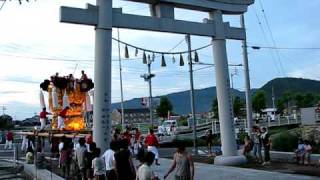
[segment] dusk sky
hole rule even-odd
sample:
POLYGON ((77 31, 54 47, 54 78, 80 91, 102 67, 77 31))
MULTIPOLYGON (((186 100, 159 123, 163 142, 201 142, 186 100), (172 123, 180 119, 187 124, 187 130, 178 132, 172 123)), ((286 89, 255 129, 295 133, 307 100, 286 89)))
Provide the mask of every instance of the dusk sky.
MULTIPOLYGON (((95 4, 94 0, 69 0, 65 1, 57 0, 30 0, 30 2, 22 1, 22 6, 16 1, 7 1, 0 11, 0 106, 8 109, 4 112, 19 120, 28 117, 40 111, 39 98, 39 83, 48 78, 56 72, 62 75, 74 73, 76 77, 80 77, 80 71, 85 70, 89 77, 93 77, 94 41, 94 27, 82 25, 59 23, 59 6, 79 7, 84 8, 87 3, 95 4)), ((314 49, 283 49, 275 50, 265 49, 255 50, 249 49, 249 57, 251 84, 253 88, 259 88, 270 80, 279 77, 299 77, 320 80, 320 23, 319 0, 298 1, 286 0, 256 0, 255 4, 251 6, 245 16, 246 20, 248 44, 250 46, 274 47, 273 40, 278 48, 316 48, 314 49), (265 14, 261 11, 263 7, 265 14)), ((179 67, 179 56, 175 57, 177 61, 173 64, 171 56, 166 56, 167 67, 160 67, 160 57, 152 65, 152 71, 156 76, 153 80, 153 93, 156 96, 190 89, 189 81, 188 66, 179 67)), ((183 35, 120 29, 120 39, 131 44, 148 49, 162 51, 168 51, 180 43, 173 51, 185 51, 187 47, 183 35)), ((147 67, 143 64, 141 59, 131 60, 123 59, 123 68, 124 99, 128 100, 137 97, 148 96, 148 84, 139 76, 147 72, 147 67)), ((112 102, 120 102, 120 88, 117 44, 113 40, 112 83, 112 102)), ((215 86, 215 77, 214 68, 212 67, 194 72, 195 89, 198 89, 215 86)), ((114 7, 122 7, 124 13, 144 15, 149 15, 148 5, 119 0, 114 0, 114 7)), ((242 63, 241 41, 228 40, 228 55, 229 63, 236 64, 242 63)), ((176 9, 176 19, 201 22, 203 18, 208 18, 208 14, 186 10, 176 9)), ((243 68, 240 67, 234 79, 234 88, 244 91, 244 83, 243 68)), ((200 62, 213 63, 212 47, 199 51, 200 62)), ((209 44, 211 40, 207 37, 192 36, 192 45, 193 49, 209 44)), ((223 21, 230 22, 232 26, 240 27, 239 16, 226 16, 223 21)), ((134 49, 130 49, 130 57, 134 58, 134 49)), ((113 37, 117 37, 117 30, 113 29, 113 37)), ((206 66, 194 66, 195 70, 206 66)), ((230 72, 234 72, 234 67, 230 67, 230 72)), ((123 48, 121 45, 121 54, 124 55, 123 48)), ((137 56, 142 57, 141 51, 137 56)), ((4 2, 0 0, 0 7, 4 2)))

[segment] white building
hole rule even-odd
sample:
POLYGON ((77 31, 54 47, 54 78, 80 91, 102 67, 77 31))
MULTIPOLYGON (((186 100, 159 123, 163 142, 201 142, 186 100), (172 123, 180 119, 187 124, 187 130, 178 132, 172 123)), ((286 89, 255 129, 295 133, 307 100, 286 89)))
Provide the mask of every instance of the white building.
POLYGON ((265 108, 267 109, 263 109, 262 111, 264 114, 265 112, 269 121, 270 118, 271 121, 275 121, 277 109, 275 108, 265 108))
POLYGON ((308 108, 302 108, 300 109, 301 113, 301 121, 302 125, 311 125, 320 124, 320 107, 310 107, 308 108))

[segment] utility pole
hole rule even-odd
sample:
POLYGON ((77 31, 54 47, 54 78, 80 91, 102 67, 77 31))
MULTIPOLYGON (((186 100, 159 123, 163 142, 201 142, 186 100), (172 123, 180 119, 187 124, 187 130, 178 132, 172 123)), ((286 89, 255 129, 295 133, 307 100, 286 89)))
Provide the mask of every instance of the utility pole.
POLYGON ((151 65, 154 60, 154 56, 151 58, 153 58, 152 61, 149 55, 148 57, 147 64, 148 70, 148 74, 144 74, 139 77, 144 78, 144 80, 148 82, 149 90, 149 111, 150 121, 152 129, 154 128, 153 116, 152 97, 152 80, 151 80, 154 76, 155 78, 155 74, 151 74, 151 65))
POLYGON ((5 108, 4 104, 2 107, 3 115, 5 115, 6 106, 5 108))
POLYGON ((234 94, 233 96, 234 88, 234 82, 233 77, 237 75, 238 73, 237 67, 235 65, 234 70, 234 72, 231 72, 231 76, 230 74, 231 78, 231 103, 233 106, 234 101, 233 103, 234 99, 234 94))
POLYGON ((152 98, 152 80, 151 80, 154 75, 152 77, 151 70, 151 63, 154 59, 151 62, 150 56, 148 56, 148 71, 149 79, 148 77, 149 93, 149 101, 150 119, 152 129, 154 129, 153 114, 153 109, 152 105, 153 107, 152 98))
MULTIPOLYGON (((252 106, 251 95, 250 80, 249 67, 248 58, 247 45, 247 41, 245 36, 244 40, 242 40, 243 58, 245 82, 245 87, 246 105, 247 124, 247 125, 250 136, 252 132, 253 121, 252 118, 252 106)), ((240 20, 241 28, 245 29, 245 23, 244 16, 242 13, 240 16, 240 20)))
POLYGON ((196 156, 198 154, 197 139, 196 124, 195 111, 194 94, 193 76, 192 58, 191 47, 191 41, 190 34, 186 35, 186 41, 188 45, 188 55, 189 65, 190 83, 190 90, 191 108, 193 124, 193 136, 194 152, 196 156))
POLYGON ((122 75, 122 64, 121 59, 120 44, 120 35, 119 28, 117 29, 118 39, 118 49, 119 65, 119 69, 120 79, 120 83, 121 99, 121 123, 122 129, 123 131, 125 127, 124 116, 124 111, 123 96, 123 90, 122 75))
POLYGON ((274 90, 274 86, 272 86, 272 106, 273 104, 272 108, 275 109, 275 99, 274 90))

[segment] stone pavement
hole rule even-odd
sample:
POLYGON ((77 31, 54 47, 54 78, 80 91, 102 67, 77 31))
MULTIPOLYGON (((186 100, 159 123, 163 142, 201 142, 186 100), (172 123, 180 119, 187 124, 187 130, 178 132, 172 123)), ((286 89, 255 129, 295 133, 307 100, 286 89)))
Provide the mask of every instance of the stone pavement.
MULTIPOLYGON (((234 180, 270 180, 271 177, 274 180, 313 180, 320 179, 320 177, 305 176, 299 175, 290 174, 286 174, 275 172, 271 172, 258 170, 239 168, 234 167, 218 166, 207 164, 195 163, 195 180, 234 180)), ((160 179, 163 179, 164 174, 167 172, 171 165, 172 160, 166 159, 160 159, 159 161, 161 165, 157 166, 153 165, 153 169, 160 179)), ((174 180, 174 172, 166 179, 169 180, 174 180)))
POLYGON ((1 161, 0 159, 0 179, 3 180, 24 180, 25 178, 25 176, 19 171, 17 171, 17 170, 12 163, 4 161, 1 161))

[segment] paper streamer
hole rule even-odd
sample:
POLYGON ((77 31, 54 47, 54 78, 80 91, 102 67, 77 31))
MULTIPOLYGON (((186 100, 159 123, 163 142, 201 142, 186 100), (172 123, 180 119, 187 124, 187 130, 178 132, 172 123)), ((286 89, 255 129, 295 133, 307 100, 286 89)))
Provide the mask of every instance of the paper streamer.
POLYGON ((87 112, 92 111, 92 107, 90 98, 89 93, 86 93, 86 99, 85 104, 86 108, 85 106, 87 112))
POLYGON ((63 102, 63 108, 68 107, 66 106, 70 107, 69 99, 66 91, 64 91, 63 102))
POLYGON ((40 90, 40 95, 39 93, 40 97, 40 103, 41 109, 46 108, 46 106, 43 92, 44 91, 40 90))
POLYGON ((52 100, 53 108, 58 108, 58 99, 56 89, 54 86, 52 89, 52 100))

